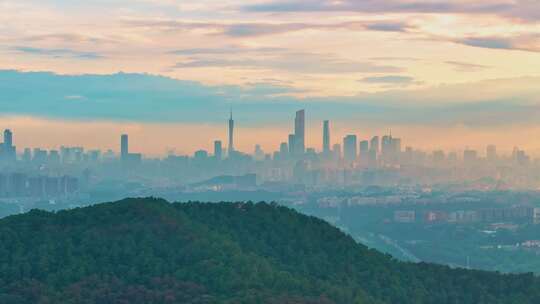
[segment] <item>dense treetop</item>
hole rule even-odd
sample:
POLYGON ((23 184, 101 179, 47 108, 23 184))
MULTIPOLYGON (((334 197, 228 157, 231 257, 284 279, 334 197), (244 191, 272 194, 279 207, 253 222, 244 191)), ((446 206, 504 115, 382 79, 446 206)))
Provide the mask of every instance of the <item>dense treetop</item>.
POLYGON ((35 210, 23 215, 13 216, 0 220, 0 303, 348 303, 540 303, 540 280, 531 274, 511 275, 456 269, 436 265, 402 263, 355 242, 352 238, 319 219, 302 215, 290 209, 273 204, 259 203, 194 203, 172 204, 160 199, 131 199, 54 213, 35 210))

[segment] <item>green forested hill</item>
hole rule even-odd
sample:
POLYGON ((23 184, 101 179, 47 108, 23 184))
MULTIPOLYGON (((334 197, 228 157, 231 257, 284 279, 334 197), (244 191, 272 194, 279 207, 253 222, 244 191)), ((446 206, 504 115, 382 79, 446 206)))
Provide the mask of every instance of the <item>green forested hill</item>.
POLYGON ((268 204, 204 204, 200 203, 172 204, 156 199, 128 199, 119 202, 54 213, 36 211, 0 220, 0 303, 347 303, 461 303, 540 303, 540 280, 531 275, 503 275, 480 271, 452 270, 448 267, 425 264, 405 264, 356 243, 353 239, 326 223, 313 217, 308 217, 286 208, 268 204))

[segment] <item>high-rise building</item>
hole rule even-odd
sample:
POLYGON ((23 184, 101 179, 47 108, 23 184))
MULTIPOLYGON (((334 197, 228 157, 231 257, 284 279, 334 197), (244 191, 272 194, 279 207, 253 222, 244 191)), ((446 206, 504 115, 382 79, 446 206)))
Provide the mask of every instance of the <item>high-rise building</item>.
POLYGON ((389 155, 391 154, 392 146, 392 137, 388 135, 386 135, 382 137, 381 149, 381 153, 385 159, 389 155))
POLYGON ((394 164, 398 162, 400 157, 401 151, 401 139, 397 138, 393 138, 392 135, 386 135, 382 137, 381 150, 381 159, 386 163, 394 164))
POLYGON ((10 129, 6 129, 4 132, 4 146, 7 147, 11 148, 13 145, 13 134, 10 129))
POLYGON ((60 154, 58 150, 50 150, 49 152, 48 159, 48 163, 51 164, 60 164, 61 159, 60 154))
POLYGON ((300 183, 304 183, 304 182, 308 169, 306 161, 302 160, 298 160, 300 161, 297 161, 293 168, 293 178, 295 182, 300 183))
POLYGON ((194 160, 200 162, 206 161, 208 157, 208 152, 205 150, 198 150, 194 152, 194 160))
POLYGON ((4 141, 2 145, 2 151, 1 149, 2 158, 3 160, 10 161, 16 161, 16 149, 13 145, 13 134, 10 129, 6 129, 4 132, 4 141))
POLYGON ((30 148, 25 148, 23 154, 22 158, 23 162, 25 162, 27 163, 31 162, 32 157, 32 153, 30 148))
POLYGON ((295 143, 295 135, 293 134, 289 134, 288 139, 289 156, 290 154, 291 156, 295 154, 295 150, 294 149, 296 144, 295 143))
POLYGON ((512 155, 512 160, 517 164, 521 166, 527 165, 529 163, 530 159, 531 158, 527 155, 526 154, 524 150, 520 150, 519 148, 515 147, 514 148, 512 155))
POLYGON ((326 119, 323 123, 323 154, 326 156, 330 155, 330 130, 329 121, 327 120, 326 119))
POLYGON ((36 164, 41 165, 45 164, 47 161, 48 155, 46 150, 43 150, 39 148, 34 148, 33 153, 33 157, 32 161, 36 164))
MULTIPOLYGON (((61 161, 66 164, 69 163, 77 163, 81 161, 83 159, 84 149, 83 147, 71 147, 61 146, 60 151, 61 161)), ((125 155, 124 153, 124 160, 125 158, 130 153, 126 153, 125 155)), ((122 137, 121 139, 121 147, 122 145, 122 137)), ((121 149, 122 151, 122 146, 121 149)))
POLYGON ((486 150, 486 157, 489 162, 495 162, 497 159, 497 150, 495 145, 489 145, 486 150))
POLYGON ((87 156, 89 161, 92 162, 96 163, 97 162, 101 159, 101 154, 102 154, 100 150, 92 150, 88 151, 88 156, 87 156))
POLYGON ((235 150, 234 145, 234 122, 232 113, 232 109, 230 113, 230 118, 228 124, 228 141, 228 154, 230 158, 234 153, 235 150))
POLYGON ((395 155, 399 155, 399 152, 400 154, 402 150, 401 139, 397 138, 391 138, 391 145, 392 153, 395 155))
POLYGON ((455 164, 458 160, 458 156, 457 152, 453 151, 452 151, 448 153, 447 160, 450 164, 455 164))
POLYGON ((374 151, 376 155, 377 154, 378 154, 380 150, 380 144, 379 137, 377 136, 375 136, 371 139, 370 144, 370 151, 374 151))
POLYGON ((287 143, 285 142, 284 142, 280 144, 280 149, 279 153, 280 157, 282 160, 287 158, 289 154, 289 147, 287 143))
POLYGON ((129 138, 127 134, 123 134, 122 136, 121 134, 121 159, 123 160, 127 160, 129 155, 129 138))
POLYGON ((370 151, 369 142, 368 140, 364 140, 359 142, 359 152, 358 156, 359 160, 361 166, 365 167, 369 166, 370 162, 370 151))
POLYGON ((214 141, 214 155, 215 159, 219 161, 223 159, 222 142, 218 140, 214 141))
POLYGON ((334 158, 337 160, 341 159, 342 155, 341 146, 340 144, 334 144, 332 150, 334 158))
POLYGON ((264 152, 259 144, 257 144, 255 145, 254 154, 254 158, 256 161, 260 161, 264 159, 265 157, 265 156, 264 152))
POLYGON ((443 150, 437 150, 433 152, 433 161, 434 163, 439 165, 443 163, 446 159, 445 158, 445 154, 443 150))
POLYGON ((463 154, 463 160, 465 165, 468 166, 472 166, 476 164, 477 160, 477 152, 474 150, 465 150, 463 154))
POLYGON ((343 142, 343 146, 344 158, 345 162, 353 162, 356 160, 357 156, 357 139, 356 135, 348 135, 344 138, 343 142))
POLYGON ((359 143, 359 150, 361 154, 364 153, 370 152, 369 151, 369 141, 365 140, 359 143))
POLYGON ((370 152, 369 145, 369 141, 365 140, 359 143, 359 156, 361 160, 366 165, 369 158, 369 150, 370 152))
POLYGON ((294 151, 295 155, 303 155, 305 152, 305 110, 300 110, 296 112, 295 123, 294 143, 295 143, 294 151))
POLYGON ((405 165, 422 164, 417 162, 420 160, 418 158, 419 153, 423 153, 419 151, 415 151, 412 146, 406 146, 404 151, 400 159, 400 164, 405 165))

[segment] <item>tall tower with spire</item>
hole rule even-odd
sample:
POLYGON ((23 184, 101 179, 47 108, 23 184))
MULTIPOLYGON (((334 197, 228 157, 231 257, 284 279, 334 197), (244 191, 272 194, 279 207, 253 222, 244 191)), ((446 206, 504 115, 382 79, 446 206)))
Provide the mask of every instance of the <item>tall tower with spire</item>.
POLYGON ((230 158, 232 154, 233 154, 235 150, 234 147, 234 121, 233 119, 232 108, 230 112, 230 117, 228 127, 229 134, 228 141, 228 154, 230 158))

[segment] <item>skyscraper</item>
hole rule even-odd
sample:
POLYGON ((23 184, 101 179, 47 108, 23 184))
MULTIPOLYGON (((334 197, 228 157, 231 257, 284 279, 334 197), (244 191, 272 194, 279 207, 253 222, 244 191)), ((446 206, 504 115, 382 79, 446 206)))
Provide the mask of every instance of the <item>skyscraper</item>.
POLYGON ((228 125, 229 136, 228 149, 228 154, 230 158, 232 154, 233 154, 235 150, 234 145, 234 122, 232 112, 232 110, 231 109, 230 116, 230 117, 228 125))
POLYGON ((327 120, 326 119, 323 123, 323 154, 326 156, 330 155, 330 130, 329 121, 327 120))
POLYGON ((384 157, 389 157, 387 156, 391 154, 392 146, 392 137, 388 135, 386 135, 382 137, 381 150, 381 152, 384 157))
POLYGON ((486 155, 487 159, 489 162, 493 162, 497 160, 497 150, 495 145, 489 145, 486 150, 486 155))
POLYGON ((294 151, 295 155, 303 155, 305 152, 305 110, 300 110, 296 112, 295 123, 294 143, 295 143, 294 151))
POLYGON ((129 139, 127 134, 123 134, 122 136, 121 134, 121 159, 123 160, 127 160, 129 155, 129 139))
POLYGON ((389 164, 396 164, 399 160, 401 152, 401 139, 392 137, 392 135, 386 135, 382 137, 381 152, 382 160, 389 164))
POLYGON ((13 135, 11 131, 12 130, 6 129, 4 132, 4 147, 11 148, 13 145, 13 135))
POLYGON ((223 155, 222 148, 222 142, 218 140, 217 140, 215 141, 214 142, 214 155, 215 159, 219 161, 222 160, 222 153, 223 155))
POLYGON ((32 153, 30 148, 25 148, 24 151, 22 158, 23 161, 27 163, 29 163, 31 161, 32 157, 32 153))
POLYGON ((391 143, 392 153, 395 155, 399 155, 399 152, 400 154, 402 149, 401 144, 401 139, 399 138, 393 138, 391 139, 391 143))
POLYGON ((359 151, 360 157, 364 157, 367 158, 369 151, 369 141, 365 140, 359 143, 359 151))
POLYGON ((437 150, 433 152, 433 162, 438 165, 442 164, 445 160, 445 154, 443 150, 437 150))
POLYGON ((476 164, 477 160, 477 152, 474 150, 466 149, 463 153, 463 159, 465 166, 473 166, 476 164))
POLYGON ((295 135, 293 134, 289 134, 288 139, 289 156, 290 155, 294 155, 295 153, 294 149, 296 144, 295 143, 295 135))
POLYGON ((4 141, 2 145, 1 154, 1 158, 6 161, 12 162, 16 161, 16 149, 13 145, 13 135, 11 131, 12 130, 6 129, 4 132, 4 141))
POLYGON ((377 136, 375 136, 371 139, 370 144, 370 151, 375 153, 376 156, 379 153, 380 147, 379 137, 377 136))
POLYGON ((265 156, 264 152, 259 144, 256 144, 255 146, 254 155, 253 155, 255 160, 258 161, 264 160, 265 156))
POLYGON ((343 142, 344 160, 347 162, 353 162, 356 160, 357 154, 357 139, 356 135, 348 135, 344 138, 343 142))
POLYGON ((336 160, 340 160, 342 155, 341 146, 340 144, 334 144, 333 147, 333 156, 335 159, 336 160))
POLYGON ((281 159, 283 160, 287 158, 289 154, 289 147, 287 143, 285 142, 284 142, 280 144, 280 149, 279 154, 281 159))

